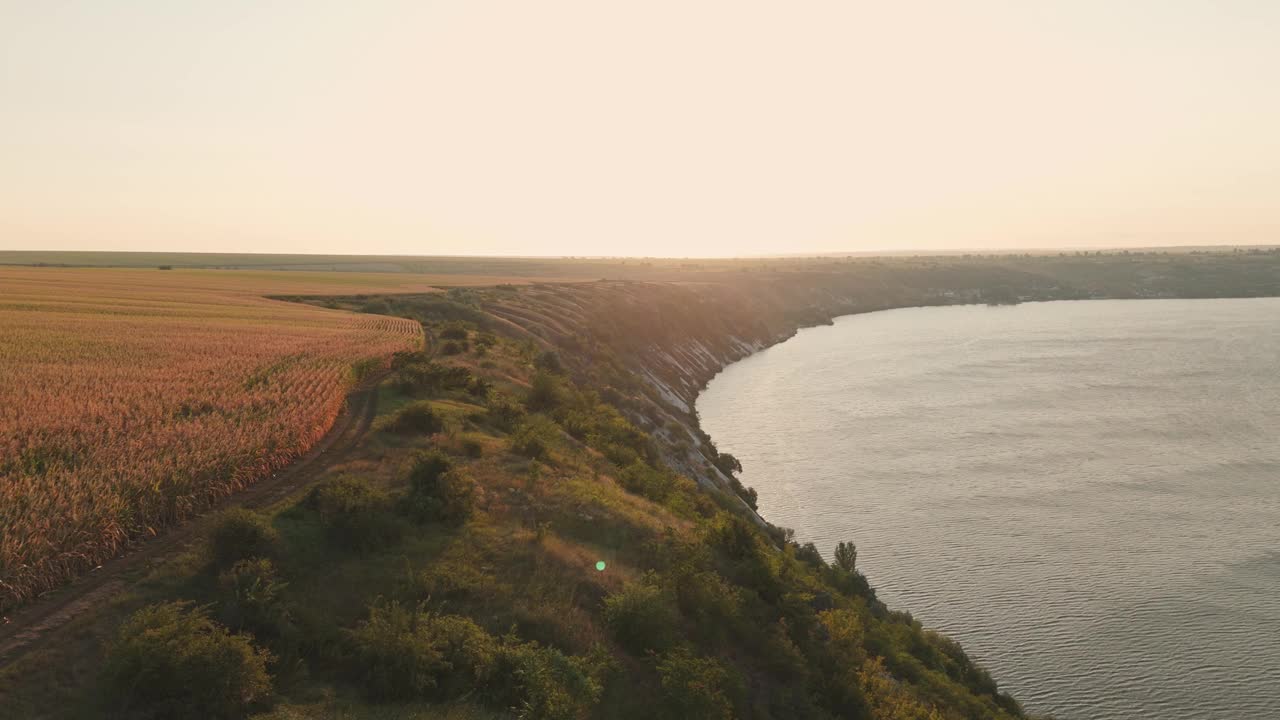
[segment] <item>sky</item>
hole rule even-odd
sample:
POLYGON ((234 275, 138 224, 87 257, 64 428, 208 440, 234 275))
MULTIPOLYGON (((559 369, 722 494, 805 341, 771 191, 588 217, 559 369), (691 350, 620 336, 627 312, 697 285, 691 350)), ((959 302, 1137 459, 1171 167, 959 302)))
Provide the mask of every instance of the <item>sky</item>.
POLYGON ((1272 0, 897 0, 893 2, 709 0, 361 0, 186 0, 0 0, 0 249, 496 255, 607 255, 700 257, 831 252, 1280 243, 1280 3, 1272 0))

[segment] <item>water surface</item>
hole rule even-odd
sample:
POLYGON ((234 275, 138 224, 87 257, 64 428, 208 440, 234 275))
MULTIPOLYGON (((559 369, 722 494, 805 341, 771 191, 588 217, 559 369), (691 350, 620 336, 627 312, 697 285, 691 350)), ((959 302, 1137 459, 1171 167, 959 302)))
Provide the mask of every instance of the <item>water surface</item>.
POLYGON ((743 482, 759 490, 761 514, 829 554, 839 539, 857 542, 860 566, 887 603, 954 637, 1030 710, 1066 720, 1280 717, 1280 299, 1055 302, 993 308, 978 306, 906 309, 840 318, 735 364, 715 378, 698 402, 702 424, 721 448, 743 461, 743 482))

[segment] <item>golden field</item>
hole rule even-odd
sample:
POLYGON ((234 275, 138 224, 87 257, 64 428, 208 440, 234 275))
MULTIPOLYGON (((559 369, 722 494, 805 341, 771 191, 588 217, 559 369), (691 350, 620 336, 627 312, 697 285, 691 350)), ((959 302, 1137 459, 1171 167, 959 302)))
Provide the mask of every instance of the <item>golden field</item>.
POLYGON ((264 298, 273 294, 343 294, 432 291, 420 275, 242 271, 0 268, 0 610, 29 598, 116 554, 126 542, 186 517, 292 461, 322 437, 337 416, 358 368, 421 345, 421 327, 412 320, 343 312, 264 298))

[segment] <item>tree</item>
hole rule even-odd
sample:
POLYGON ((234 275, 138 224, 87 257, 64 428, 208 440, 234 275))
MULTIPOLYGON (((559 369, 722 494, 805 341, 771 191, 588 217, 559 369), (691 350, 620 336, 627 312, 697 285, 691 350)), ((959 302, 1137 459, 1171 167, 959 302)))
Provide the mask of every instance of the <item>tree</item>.
POLYGON ((729 453, 720 452, 714 462, 715 466, 724 474, 731 477, 742 471, 742 466, 740 462, 736 457, 729 453))
POLYGON ((852 542, 846 542, 842 541, 837 544, 834 558, 836 566, 850 573, 855 572, 856 567, 857 551, 856 545, 852 542))
POLYGON ((821 555, 814 543, 810 542, 802 544, 796 548, 796 558, 812 567, 822 568, 826 566, 826 561, 821 555))
POLYGON ((563 403, 565 393, 559 381, 552 375, 546 371, 535 374, 531 381, 531 386, 524 402, 527 409, 534 412, 552 410, 558 407, 563 403))
POLYGON ((549 350, 541 354, 536 361, 537 368, 546 372, 554 374, 561 374, 565 371, 562 362, 558 354, 555 351, 549 350))

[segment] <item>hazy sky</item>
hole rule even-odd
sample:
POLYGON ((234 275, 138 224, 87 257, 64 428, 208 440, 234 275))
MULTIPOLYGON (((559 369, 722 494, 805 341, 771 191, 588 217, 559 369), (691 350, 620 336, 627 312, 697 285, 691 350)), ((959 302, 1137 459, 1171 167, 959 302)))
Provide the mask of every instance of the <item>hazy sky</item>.
POLYGON ((1280 243, 1280 3, 1273 0, 886 0, 879 2, 640 0, 387 1, 251 0, 0 0, 0 249, 95 249, 446 254, 715 255, 921 248, 1280 243))

